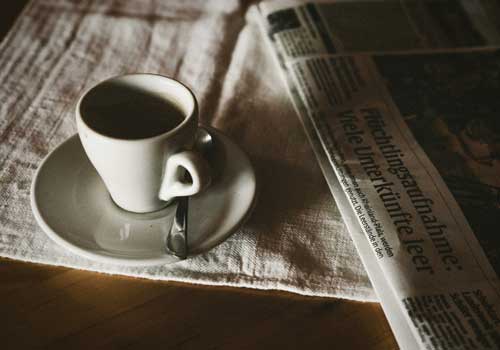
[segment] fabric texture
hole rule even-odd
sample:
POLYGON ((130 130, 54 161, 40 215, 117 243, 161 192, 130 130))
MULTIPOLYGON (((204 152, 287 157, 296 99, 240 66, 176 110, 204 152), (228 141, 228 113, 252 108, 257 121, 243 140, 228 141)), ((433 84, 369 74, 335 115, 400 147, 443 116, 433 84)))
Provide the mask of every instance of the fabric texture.
POLYGON ((256 21, 257 13, 251 5, 234 0, 144 1, 93 1, 43 0, 30 3, 0 46, 0 236, 0 256, 21 260, 122 275, 201 284, 284 290, 302 294, 374 301, 376 297, 289 99, 277 66, 256 21), (258 202, 250 219, 238 232, 209 252, 172 265, 143 268, 128 268, 94 262, 65 251, 50 240, 38 226, 31 212, 29 197, 32 177, 44 156, 76 131, 73 110, 75 102, 84 89, 106 78, 128 72, 147 72, 163 74, 179 79, 192 88, 200 102, 200 122, 221 129, 246 151, 255 166, 260 186, 258 202))

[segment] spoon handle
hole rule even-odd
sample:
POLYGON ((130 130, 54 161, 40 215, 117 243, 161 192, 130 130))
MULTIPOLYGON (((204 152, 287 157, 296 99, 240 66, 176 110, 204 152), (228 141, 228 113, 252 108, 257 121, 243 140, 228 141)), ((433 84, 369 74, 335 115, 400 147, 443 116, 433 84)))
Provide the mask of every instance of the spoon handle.
MULTIPOLYGON (((188 244, 188 212, 189 196, 183 196, 176 199, 175 213, 172 225, 166 239, 166 247, 167 251, 181 259, 186 259, 189 253, 188 244)), ((213 158, 213 154, 215 149, 214 145, 214 141, 209 131, 203 127, 199 127, 196 141, 197 143, 196 148, 201 152, 202 156, 209 160, 209 164, 213 158)), ((185 181, 190 181, 187 173, 186 175, 185 181)), ((211 171, 213 175, 215 173, 213 167, 211 171)))
POLYGON ((166 239, 166 246, 169 251, 174 255, 182 259, 186 259, 188 254, 187 234, 188 230, 188 224, 187 220, 188 214, 188 206, 189 196, 179 197, 176 201, 175 215, 174 216, 172 225, 166 239))

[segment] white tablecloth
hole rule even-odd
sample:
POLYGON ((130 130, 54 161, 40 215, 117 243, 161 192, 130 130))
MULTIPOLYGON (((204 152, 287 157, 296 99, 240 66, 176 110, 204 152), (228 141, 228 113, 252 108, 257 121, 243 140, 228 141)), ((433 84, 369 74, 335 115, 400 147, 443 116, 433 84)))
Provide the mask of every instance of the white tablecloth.
POLYGON ((30 3, 0 46, 0 256, 29 261, 108 273, 202 284, 285 290, 306 295, 329 296, 360 300, 377 300, 290 102, 278 70, 255 21, 257 13, 250 6, 234 1, 96 1, 42 0, 30 3), (96 263, 67 252, 49 240, 37 225, 31 212, 29 201, 30 184, 35 170, 43 157, 58 144, 76 132, 73 111, 74 102, 84 89, 101 80, 124 72, 153 72, 175 77, 192 87, 200 101, 202 122, 219 128, 232 137, 249 155, 256 168, 261 187, 259 201, 251 218, 239 231, 212 251, 174 265, 145 268, 127 268, 96 263))

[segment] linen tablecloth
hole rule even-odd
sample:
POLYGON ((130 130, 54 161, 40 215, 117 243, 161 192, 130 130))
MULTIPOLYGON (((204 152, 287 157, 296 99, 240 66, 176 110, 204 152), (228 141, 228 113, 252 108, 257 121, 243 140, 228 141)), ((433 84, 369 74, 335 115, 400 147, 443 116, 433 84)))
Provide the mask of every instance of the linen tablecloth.
POLYGON ((285 290, 306 295, 328 296, 362 300, 377 300, 291 104, 275 63, 256 22, 256 13, 251 5, 234 0, 222 1, 100 1, 38 0, 28 5, 0 47, 0 256, 21 260, 109 273, 202 284, 285 290), (201 122, 221 129, 246 151, 255 166, 260 186, 259 200, 249 221, 226 241, 209 252, 173 265, 144 268, 127 268, 94 262, 65 251, 50 240, 37 225, 31 212, 29 197, 31 179, 39 163, 48 152, 76 132, 73 110, 75 101, 84 89, 106 78, 128 72, 152 72, 174 77, 192 87, 200 102, 201 122))

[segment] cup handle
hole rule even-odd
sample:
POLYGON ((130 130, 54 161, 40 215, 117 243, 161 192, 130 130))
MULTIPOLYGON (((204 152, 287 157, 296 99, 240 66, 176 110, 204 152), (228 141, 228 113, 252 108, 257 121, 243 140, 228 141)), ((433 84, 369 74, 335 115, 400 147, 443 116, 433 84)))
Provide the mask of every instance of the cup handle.
POLYGON ((208 163, 198 152, 186 150, 175 154, 169 157, 165 166, 164 176, 162 182, 159 193, 160 200, 168 201, 176 197, 187 196, 193 195, 203 190, 210 184, 211 180, 210 168, 208 163), (189 174, 191 179, 187 181, 186 170, 189 174))

